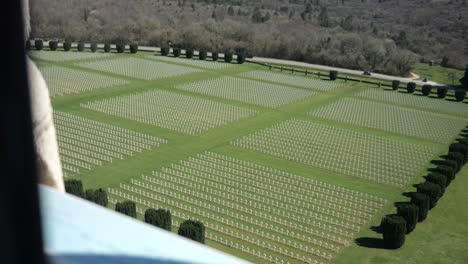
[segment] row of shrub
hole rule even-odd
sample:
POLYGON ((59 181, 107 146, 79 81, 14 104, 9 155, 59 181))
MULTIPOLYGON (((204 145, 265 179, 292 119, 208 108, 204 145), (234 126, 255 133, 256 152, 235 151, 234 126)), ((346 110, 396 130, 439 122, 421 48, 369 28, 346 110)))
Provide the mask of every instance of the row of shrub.
MULTIPOLYGON (((201 222, 189 219, 181 223, 178 230, 178 234, 185 237, 190 239, 205 244, 205 228, 203 223, 201 222)), ((171 214, 169 210, 161 209, 154 209, 150 208, 145 211, 144 217, 144 221, 149 224, 162 228, 171 232, 172 226, 171 214)), ((126 215, 135 218, 137 217, 136 204, 132 201, 125 201, 123 202, 118 202, 115 207, 115 211, 126 215)))
POLYGON ((107 207, 108 203, 108 199, 106 191, 100 188, 96 190, 94 189, 88 189, 84 191, 82 182, 79 180, 67 180, 63 183, 65 183, 65 188, 66 192, 82 198, 100 205, 106 207, 107 207))
MULTIPOLYGON (((34 40, 34 48, 37 50, 43 50, 44 45, 42 40, 34 40)), ((115 49, 117 53, 121 53, 125 52, 125 44, 119 43, 115 45, 115 49)), ((52 51, 56 51, 58 48, 58 41, 49 41, 49 49, 52 51)), ((70 51, 72 47, 72 41, 66 41, 62 43, 64 51, 70 51)), ((138 44, 129 44, 129 51, 132 53, 138 53, 138 44)), ((85 45, 82 41, 77 44, 77 51, 81 52, 85 50, 85 45)), ((111 43, 105 43, 103 49, 105 53, 111 52, 111 43)), ((90 49, 93 53, 97 51, 98 47, 96 43, 90 43, 90 49)), ((26 49, 28 50, 32 49, 30 41, 26 41, 26 49)))
MULTIPOLYGON (((67 193, 80 197, 100 205, 107 207, 108 201, 107 192, 100 188, 96 190, 90 189, 84 191, 82 182, 79 180, 70 179, 65 181, 65 188, 67 193)), ((145 211, 144 218, 144 222, 169 231, 172 231, 172 219, 170 210, 160 209, 154 209, 150 208, 145 211)), ((203 223, 201 222, 189 219, 181 223, 178 230, 178 234, 185 237, 201 243, 205 243, 205 228, 203 223)), ((115 211, 137 219, 136 204, 132 201, 125 201, 123 202, 118 202, 115 207, 115 211)))
MULTIPOLYGON (((233 60, 233 53, 232 53, 228 51, 224 53, 224 61, 227 63, 231 63, 233 60)), ((190 48, 186 48, 188 49, 185 49, 185 57, 191 60, 194 56, 194 50, 190 48)), ((237 63, 241 64, 245 62, 246 58, 245 54, 240 52, 240 53, 235 54, 237 55, 237 63)), ((208 56, 206 50, 202 49, 201 51, 200 49, 198 56, 199 60, 206 60, 208 56)), ((181 49, 177 47, 176 47, 172 49, 172 55, 175 57, 180 57, 181 55, 181 49)), ((167 47, 162 47, 160 52, 162 56, 169 56, 170 54, 170 49, 167 47)), ((219 53, 217 52, 211 52, 212 56, 211 57, 213 61, 217 61, 219 58, 219 53)))
POLYGON ((411 194, 411 202, 397 203, 397 213, 385 216, 381 222, 381 228, 385 246, 392 249, 399 248, 405 243, 405 235, 411 233, 415 228, 417 223, 425 220, 428 214, 428 211, 435 207, 438 201, 444 194, 446 189, 451 183, 455 179, 456 175, 468 161, 468 134, 464 134, 460 140, 459 138, 457 143, 450 144, 448 154, 443 156, 443 160, 437 161, 437 168, 430 169, 430 173, 425 178, 425 182, 416 185, 417 191, 411 194))
MULTIPOLYGON (((455 90, 455 97, 456 101, 462 101, 465 99, 467 91, 462 88, 460 88, 455 90)), ((448 88, 446 87, 441 86, 436 88, 437 97, 442 99, 446 97, 447 96, 448 88)), ((432 85, 427 84, 422 86, 421 91, 422 95, 425 96, 429 96, 432 92, 433 88, 432 85)), ((406 87, 407 92, 410 93, 414 93, 416 90, 416 83, 412 82, 409 82, 406 87)), ((400 81, 396 80, 392 80, 392 89, 396 91, 400 88, 400 81)))

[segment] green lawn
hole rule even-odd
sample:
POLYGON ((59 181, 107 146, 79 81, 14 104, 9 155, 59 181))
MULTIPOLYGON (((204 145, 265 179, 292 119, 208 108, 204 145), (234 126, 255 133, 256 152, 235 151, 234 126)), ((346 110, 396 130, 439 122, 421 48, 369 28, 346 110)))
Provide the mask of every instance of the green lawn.
POLYGON ((463 71, 455 69, 442 67, 438 65, 432 66, 427 65, 429 64, 423 63, 418 63, 415 67, 412 72, 420 76, 420 80, 421 80, 427 77, 432 81, 452 85, 460 85, 459 80, 463 75, 463 71), (452 78, 453 75, 453 80, 452 78))
MULTIPOLYGON (((214 152, 279 170, 387 199, 389 203, 373 217, 370 223, 362 228, 355 238, 366 237, 375 238, 380 236, 368 228, 378 223, 383 215, 394 211, 393 202, 402 201, 406 198, 401 195, 404 191, 414 191, 411 185, 422 181, 426 169, 431 166, 428 159, 427 166, 419 171, 405 188, 398 188, 344 175, 320 168, 286 160, 236 147, 231 145, 232 141, 291 119, 298 119, 350 130, 391 139, 433 147, 439 155, 445 153, 448 145, 422 138, 410 137, 397 133, 313 117, 306 113, 330 104, 344 97, 351 97, 367 89, 378 89, 372 86, 359 83, 341 82, 343 86, 330 90, 315 90, 317 94, 274 108, 210 96, 177 89, 180 85, 208 80, 221 77, 239 77, 244 73, 266 68, 252 64, 246 64, 214 69, 203 67, 195 68, 202 71, 155 80, 144 80, 78 66, 75 64, 109 60, 115 60, 124 57, 135 57, 152 62, 146 57, 152 53, 140 52, 134 55, 123 54, 102 58, 96 58, 73 61, 53 62, 42 60, 36 60, 40 67, 57 66, 124 80, 130 84, 95 89, 75 94, 54 97, 52 101, 54 109, 104 123, 150 135, 168 140, 168 144, 119 160, 105 166, 94 166, 91 171, 83 170, 83 174, 72 177, 82 180, 86 188, 119 188, 120 183, 130 183, 130 179, 139 178, 142 174, 151 175, 151 171, 160 171, 162 167, 169 167, 205 151, 214 152), (158 90, 204 99, 257 111, 256 115, 208 129, 208 131, 193 135, 188 135, 171 130, 87 109, 79 105, 111 98, 158 90)), ((468 212, 459 208, 467 198, 465 190, 468 184, 468 169, 465 169, 451 185, 437 207, 431 211, 427 220, 410 235, 404 248, 396 251, 368 248, 354 244, 338 253, 333 263, 461 263, 467 259, 467 254, 463 252, 463 245, 468 244, 466 237, 468 229, 462 223, 467 222, 468 212)), ((266 261, 252 255, 238 251, 208 239, 208 245, 257 263, 263 263, 266 261)), ((281 84, 290 87, 309 91, 313 90, 291 85, 281 84)), ((298 263, 294 258, 284 257, 287 262, 298 263)), ((173 64, 185 67, 197 67, 189 65, 176 62, 173 64)), ((437 110, 424 109, 428 113, 437 113, 437 110)), ((279 84, 272 81, 262 80, 266 83, 279 84)), ((457 107, 460 103, 450 102, 457 107)), ((386 102, 386 104, 397 105, 396 103, 386 102)), ((410 105, 405 107, 417 109, 410 105)))

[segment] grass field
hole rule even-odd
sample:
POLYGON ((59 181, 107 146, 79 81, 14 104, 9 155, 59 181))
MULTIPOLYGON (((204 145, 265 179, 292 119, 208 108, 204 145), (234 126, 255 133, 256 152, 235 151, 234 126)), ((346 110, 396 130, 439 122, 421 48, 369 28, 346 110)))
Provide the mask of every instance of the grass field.
POLYGON ((418 63, 413 70, 414 73, 419 75, 421 80, 427 77, 432 81, 446 84, 451 85, 460 85, 459 80, 463 75, 463 71, 455 69, 449 68, 445 68, 438 65, 432 66, 427 65, 429 64, 418 63), (453 75, 453 80, 452 78, 453 75))
MULTIPOLYGON (((370 229, 383 215, 394 211, 393 202, 404 201, 403 192, 415 190, 412 184, 421 182, 431 160, 446 152, 449 141, 454 139, 455 131, 442 141, 429 137, 408 137, 397 131, 313 116, 308 114, 337 103, 345 97, 362 100, 382 107, 387 106, 402 110, 393 112, 397 121, 401 111, 410 113, 413 119, 435 116, 449 120, 455 111, 457 123, 467 124, 465 112, 459 112, 464 103, 444 101, 444 105, 407 104, 370 97, 362 98, 363 91, 379 89, 364 84, 338 81, 328 88, 329 80, 320 81, 313 77, 290 78, 258 72, 264 67, 250 64, 210 67, 207 62, 200 63, 194 60, 159 58, 150 53, 140 52, 136 54, 114 54, 110 56, 79 57, 55 59, 36 54, 35 60, 42 70, 53 67, 110 80, 122 81, 88 89, 73 88, 73 93, 59 93, 52 100, 54 109, 62 118, 56 120, 60 127, 61 152, 71 177, 82 180, 86 188, 105 188, 109 190, 112 204, 120 200, 134 199, 140 212, 149 207, 164 207, 172 210, 174 224, 188 218, 201 219, 207 226, 207 245, 254 262, 301 263, 421 263, 420 258, 432 263, 461 263, 468 257, 461 246, 467 243, 468 230, 462 223, 468 221, 467 211, 459 209, 466 197, 468 170, 463 170, 439 203, 446 204, 431 211, 429 217, 408 238, 404 248, 396 251, 378 249, 380 235, 370 229), (230 89, 225 97, 215 87, 224 87, 224 83, 216 83, 206 93, 186 85, 209 84, 211 80, 227 79, 243 85, 242 89, 230 89), (279 87, 313 96, 297 96, 272 106, 257 100, 271 97, 270 92, 278 91, 279 87), (414 166, 407 168, 398 167, 399 160, 413 160, 404 157, 424 153, 414 159, 414 166), (235 142, 248 140, 249 147, 241 146, 235 142), (242 97, 251 91, 258 99, 242 97), (83 142, 76 147, 67 138, 83 142), (261 90, 251 83, 261 82, 261 90), (356 172, 357 168, 366 172, 361 175, 356 172), (336 162, 326 163, 324 158, 336 162), (446 110, 440 114, 440 106, 446 110)), ((370 112, 359 112, 366 117, 370 112)))

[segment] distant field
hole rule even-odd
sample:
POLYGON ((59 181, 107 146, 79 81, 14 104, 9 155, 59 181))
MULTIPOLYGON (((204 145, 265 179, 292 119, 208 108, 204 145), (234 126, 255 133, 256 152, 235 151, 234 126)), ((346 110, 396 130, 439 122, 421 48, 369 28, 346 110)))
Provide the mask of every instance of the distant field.
POLYGON ((460 85, 459 80, 463 75, 463 71, 455 69, 449 68, 445 68, 437 65, 435 66, 430 66, 427 64, 419 63, 412 71, 417 74, 421 77, 421 80, 427 77, 432 81, 452 85, 460 85), (454 76, 453 80, 451 76, 454 76))
MULTIPOLYGON (((441 202, 452 205, 449 211, 432 210, 429 218, 410 235, 404 249, 396 251, 379 250, 357 245, 354 239, 381 236, 370 229, 385 214, 394 212, 394 202, 405 200, 401 193, 415 190, 411 185, 422 181, 431 160, 445 153, 448 145, 467 124, 467 104, 400 93, 387 92, 365 84, 337 82, 283 73, 265 71, 264 67, 161 57, 145 52, 86 58, 89 53, 75 53, 80 56, 54 61, 50 58, 67 55, 37 52, 34 56, 50 87, 62 163, 67 177, 82 180, 86 188, 105 188, 110 192, 111 210, 117 201, 130 200, 136 201, 140 220, 147 207, 171 209, 175 229, 183 219, 194 218, 203 221, 207 228, 207 245, 256 263, 403 263, 399 252, 413 260, 407 263, 418 263, 416 256, 424 256, 425 263, 462 263, 466 256, 460 245, 467 242, 462 223, 467 222, 466 214, 456 212, 466 198, 466 192, 454 182, 441 202), (433 227, 443 234, 443 241, 436 240, 433 227), (445 252, 443 259, 434 252, 445 252), (438 246, 428 246, 430 239, 438 246)), ((456 181, 464 182, 461 174, 456 181)))

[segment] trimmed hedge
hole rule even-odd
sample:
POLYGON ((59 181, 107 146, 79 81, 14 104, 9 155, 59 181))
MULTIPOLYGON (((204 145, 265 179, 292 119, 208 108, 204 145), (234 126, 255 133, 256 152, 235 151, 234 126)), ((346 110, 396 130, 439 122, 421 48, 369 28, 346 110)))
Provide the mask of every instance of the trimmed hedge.
POLYGON ((206 60, 207 56, 207 51, 203 49, 202 48, 199 52, 199 55, 198 56, 200 60, 206 60))
POLYGON ((415 228, 418 221, 419 209, 417 206, 411 203, 403 203, 398 205, 397 210, 397 214, 405 219, 406 223, 406 234, 411 233, 415 228))
POLYGON ((417 192, 422 193, 423 193, 429 196, 429 207, 430 209, 434 208, 440 198, 442 194, 441 187, 438 185, 434 183, 427 181, 417 186, 417 192))
POLYGON ((205 243, 205 228, 202 222, 191 220, 187 220, 182 223, 181 224, 178 231, 178 234, 185 237, 203 244, 205 243))
POLYGON ((229 52, 226 52, 224 55, 224 61, 227 63, 231 63, 231 62, 233 58, 233 54, 229 52))
POLYGON ((400 216, 396 215, 387 215, 382 219, 381 224, 382 231, 384 242, 385 247, 391 249, 395 249, 399 248, 404 245, 405 239, 405 235, 407 231, 406 228, 406 222, 404 218, 400 216))
POLYGON ((392 89, 394 90, 398 90, 400 85, 400 81, 398 80, 393 80, 392 83, 392 89))
POLYGON ((70 51, 72 44, 72 42, 68 40, 63 43, 63 47, 64 51, 70 51))
POLYGON ((244 54, 240 53, 238 54, 237 55, 237 60, 238 64, 243 64, 246 60, 246 58, 244 54))
POLYGON ((66 192, 73 195, 83 198, 85 197, 83 189, 83 185, 81 181, 79 180, 74 180, 70 179, 72 180, 65 180, 64 183, 66 192))
POLYGON ((168 56, 170 51, 169 47, 162 47, 160 52, 162 56, 168 56))
POLYGON ((439 173, 431 173, 426 176, 426 180, 430 182, 434 183, 440 186, 441 187, 442 195, 445 191, 446 186, 447 188, 447 178, 446 176, 439 173))
POLYGON ((138 45, 136 44, 130 44, 129 49, 132 54, 134 54, 138 52, 138 45))
POLYGON ((193 58, 194 54, 194 50, 190 48, 189 48, 187 49, 186 50, 186 58, 190 58, 189 59, 193 58))
POLYGON ((117 53, 123 53, 125 50, 125 44, 119 43, 117 44, 116 45, 116 49, 117 53))
POLYGON ((467 142, 468 143, 466 139, 465 140, 461 140, 460 143, 455 143, 451 144, 449 148, 449 152, 456 152, 460 153, 464 155, 464 163, 467 163, 468 161, 468 144, 464 144, 463 142, 467 142))
POLYGON ((104 46, 104 52, 109 53, 111 50, 111 44, 109 43, 105 43, 104 46))
POLYGON ((162 228, 166 230, 171 231, 172 229, 172 225, 171 214, 169 210, 159 209, 158 210, 152 209, 146 209, 144 217, 144 221, 149 224, 162 228))
POLYGON ((336 71, 331 71, 330 70, 329 75, 330 80, 336 80, 338 76, 338 72, 336 71))
POLYGON ((90 189, 86 190, 85 197, 87 200, 105 207, 107 207, 108 203, 108 201, 107 192, 104 190, 100 188, 96 190, 90 189))
POLYGON ((180 48, 173 48, 173 53, 174 57, 179 57, 181 53, 181 52, 180 48))
POLYGON ((56 51, 58 46, 58 43, 55 41, 49 41, 49 49, 52 51, 56 51))
POLYGON ((448 88, 446 87, 438 87, 437 90, 437 94, 438 98, 442 98, 441 99, 446 97, 448 90, 448 88))
POLYGON ((125 201, 123 202, 117 202, 116 206, 115 207, 115 211, 126 215, 131 217, 136 218, 137 214, 136 213, 136 206, 134 202, 130 201, 125 201))
POLYGON ((211 57, 213 61, 217 61, 219 57, 219 53, 217 52, 212 52, 212 56, 211 57))
POLYGON ((416 88, 416 83, 412 82, 411 82, 407 84, 407 92, 410 93, 414 93, 414 92, 416 88))
POLYGON ((451 167, 449 167, 444 165, 440 165, 434 170, 437 172, 443 175, 447 178, 447 182, 446 184, 447 186, 450 185, 451 181, 455 178, 455 170, 451 167))
POLYGON ((35 45, 35 49, 40 51, 41 50, 43 49, 43 41, 41 40, 35 40, 34 45, 35 45))
POLYGON ((97 44, 95 43, 91 43, 90 45, 90 49, 92 52, 96 52, 97 50, 97 44))
POLYGON ((430 85, 423 85, 422 88, 422 94, 425 96, 431 95, 430 94, 432 90, 432 86, 430 85))
POLYGON ((84 43, 83 42, 79 42, 77 46, 77 50, 80 52, 84 51, 84 43))
POLYGON ((411 198, 411 203, 417 206, 418 208, 418 221, 421 222, 425 220, 427 216, 430 206, 430 197, 427 195, 423 193, 414 193, 411 198))
POLYGON ((455 97, 456 101, 463 101, 465 99, 467 91, 465 89, 461 88, 455 91, 455 97))

